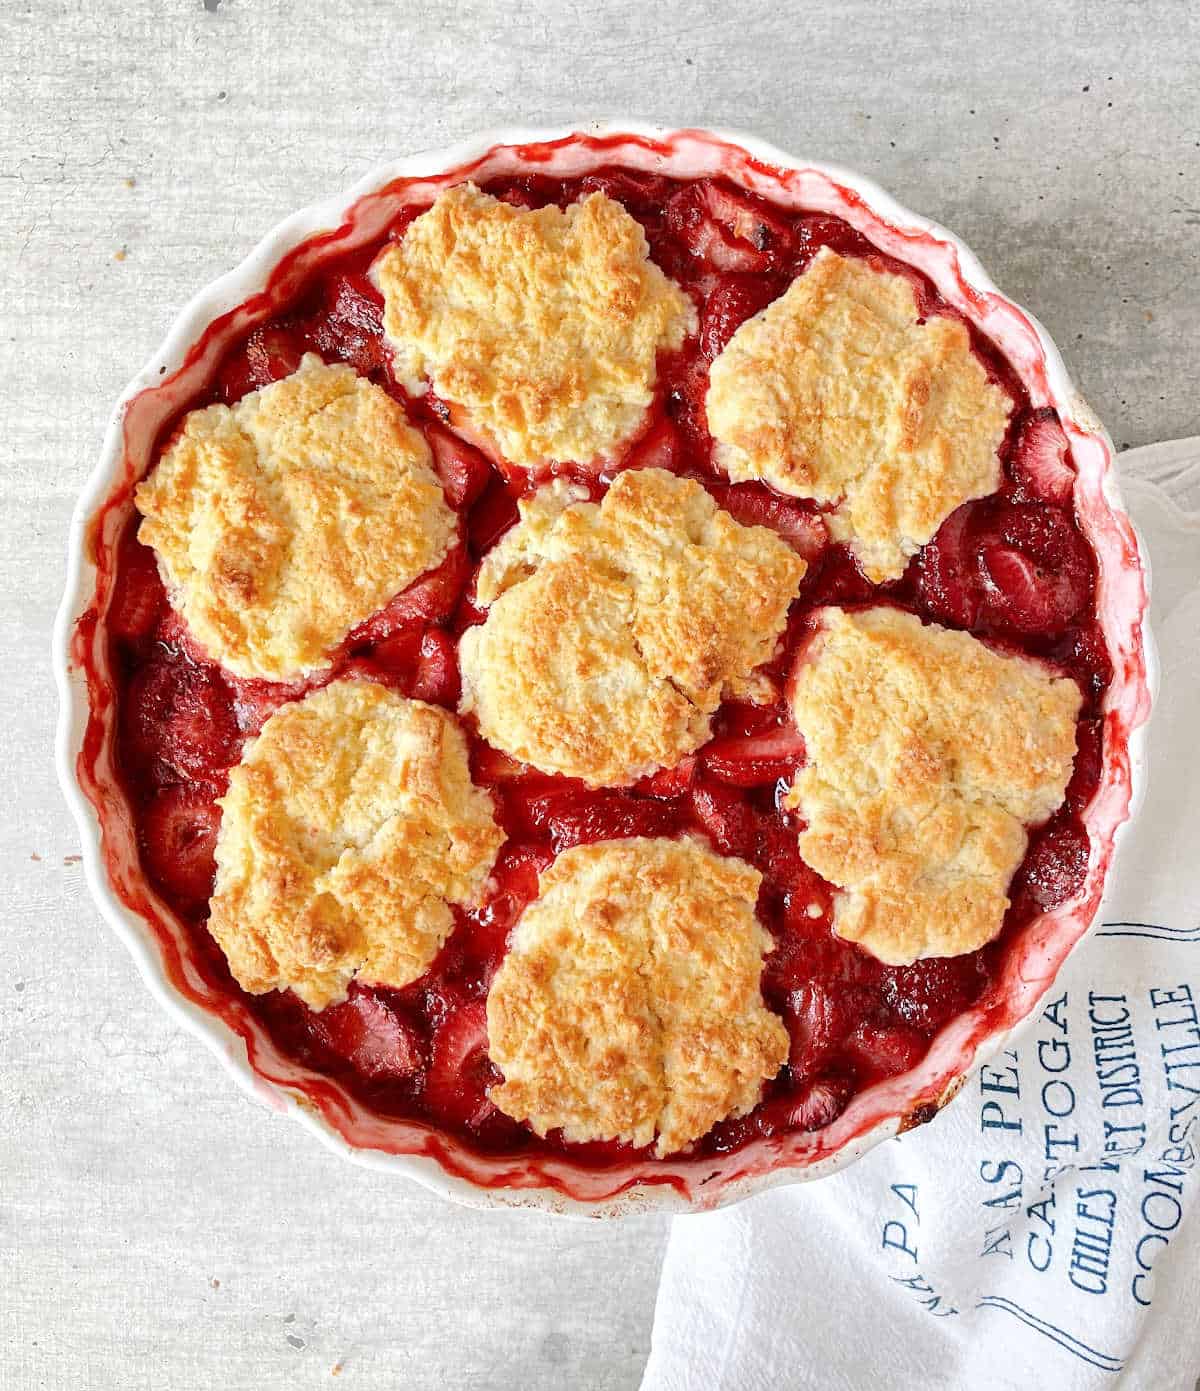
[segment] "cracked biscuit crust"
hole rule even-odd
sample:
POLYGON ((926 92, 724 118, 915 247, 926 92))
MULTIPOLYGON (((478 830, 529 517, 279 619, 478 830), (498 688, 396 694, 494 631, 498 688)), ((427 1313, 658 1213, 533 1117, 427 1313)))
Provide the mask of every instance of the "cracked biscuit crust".
POLYGON ((413 395, 424 391, 427 377, 438 395, 465 410, 470 421, 509 462, 527 469, 551 461, 584 463, 608 455, 635 431, 652 400, 658 351, 678 349, 697 326, 696 310, 685 293, 650 260, 643 229, 618 203, 595 193, 563 210, 553 205, 535 210, 515 208, 464 183, 446 191, 375 264, 374 275, 385 300, 384 331, 394 351, 396 376, 413 395))
POLYGON ((881 607, 858 612, 825 609, 823 623, 796 674, 791 704, 808 753, 786 801, 808 822, 799 839, 801 854, 814 869, 844 891, 835 897, 834 929, 888 964, 906 964, 923 957, 959 955, 981 947, 998 933, 1008 904, 1007 887, 1027 848, 1026 826, 1043 821, 1061 804, 1072 768, 1081 695, 1073 680, 1054 676, 1028 658, 997 654, 969 634, 924 625, 913 615, 881 607))
POLYGON ((307 354, 296 373, 248 395, 232 408, 220 404, 191 412, 135 497, 143 518, 138 537, 156 551, 175 606, 205 650, 238 676, 283 680, 330 665, 327 654, 355 626, 445 557, 456 533, 455 516, 446 504, 424 441, 389 395, 344 365, 326 366, 316 354, 307 354))
POLYGON ((504 835, 494 821, 492 799, 470 781, 466 739, 452 716, 435 707, 409 700, 369 681, 342 680, 276 712, 230 774, 216 851, 218 870, 209 926, 241 987, 254 994, 288 987, 314 1010, 343 998, 351 978, 400 988, 424 973, 455 924, 450 906, 477 903, 504 835))
POLYGON ((827 520, 834 536, 850 545, 868 578, 877 583, 900 576, 911 556, 934 535, 944 519, 962 503, 996 490, 1002 476, 998 452, 1013 404, 973 354, 965 325, 944 315, 921 321, 911 280, 823 249, 783 296, 740 327, 712 366, 706 405, 710 430, 718 444, 718 460, 733 480, 762 479, 783 492, 835 505, 827 520))
POLYGON ((628 784, 659 767, 670 767, 707 740, 711 715, 724 697, 764 697, 770 684, 753 670, 771 658, 806 564, 771 529, 739 525, 698 483, 652 468, 621 473, 598 505, 582 500, 560 481, 520 504, 521 520, 486 558, 478 577, 477 600, 490 608, 486 622, 465 632, 460 645, 464 713, 473 714, 485 739, 512 756, 546 771, 582 778, 591 786, 628 784))
POLYGON ((721 1119, 746 1113, 759 1101, 763 1084, 787 1061, 788 1035, 780 1019, 765 1008, 760 993, 761 961, 773 942, 754 914, 760 874, 741 860, 721 858, 693 840, 629 839, 577 847, 562 854, 542 877, 539 897, 527 907, 517 926, 512 945, 491 986, 487 1004, 489 1052, 505 1079, 489 1093, 498 1108, 542 1134, 559 1127, 570 1142, 617 1138, 642 1146, 657 1138, 657 1155, 671 1154, 704 1134, 721 1119))

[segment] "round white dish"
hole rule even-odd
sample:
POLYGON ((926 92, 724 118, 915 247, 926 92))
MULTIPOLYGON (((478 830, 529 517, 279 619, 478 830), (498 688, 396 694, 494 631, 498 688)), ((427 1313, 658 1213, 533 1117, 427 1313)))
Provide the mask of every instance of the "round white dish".
POLYGON ((848 170, 795 158, 748 135, 622 123, 553 130, 504 129, 379 166, 346 193, 298 212, 273 229, 240 265, 198 293, 178 316, 161 348, 129 385, 114 412, 99 460, 77 505, 70 532, 67 586, 55 628, 53 652, 61 705, 56 754, 61 782, 80 829, 86 877, 93 896, 162 1006, 213 1049, 245 1091, 293 1115, 325 1144, 356 1163, 405 1175, 451 1199, 478 1206, 518 1206, 583 1215, 681 1211, 720 1206, 770 1187, 819 1177, 845 1165, 885 1138, 931 1117, 1034 1007, 1095 915, 1122 826, 1135 811, 1144 773, 1144 730, 1156 670, 1146 622, 1146 566, 1116 490, 1111 442, 1072 384, 1060 355, 1037 321, 999 293, 971 251, 953 233, 904 209, 874 183, 848 170), (1085 816, 1093 847, 1086 883, 1078 898, 1031 924, 1005 965, 1000 1010, 972 1010, 950 1022, 917 1069, 863 1091, 827 1130, 759 1141, 723 1159, 682 1159, 587 1174, 558 1159, 514 1162, 475 1157, 455 1140, 408 1122, 385 1122, 358 1105, 337 1086, 281 1056, 253 1019, 230 1002, 212 1001, 189 964, 183 931, 141 875, 130 825, 107 758, 112 719, 99 688, 89 689, 88 671, 104 673, 102 633, 109 549, 128 514, 128 486, 145 469, 159 427, 213 364, 226 344, 272 313, 296 273, 378 236, 400 208, 468 175, 480 179, 526 169, 566 177, 603 164, 621 164, 687 178, 717 173, 776 200, 839 215, 885 250, 925 272, 945 298, 995 342, 1023 378, 1034 406, 1053 405, 1068 432, 1077 469, 1076 508, 1099 556, 1098 610, 1116 660, 1105 709, 1110 729, 1099 791, 1085 816), (94 609, 100 615, 96 630, 79 620, 94 609))

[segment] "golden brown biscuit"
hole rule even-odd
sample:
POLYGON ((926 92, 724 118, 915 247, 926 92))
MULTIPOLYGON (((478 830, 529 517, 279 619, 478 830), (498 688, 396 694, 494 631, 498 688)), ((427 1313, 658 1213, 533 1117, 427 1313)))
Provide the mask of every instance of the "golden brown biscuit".
POLYGON ((796 722, 805 739, 807 759, 786 800, 808 822, 798 841, 805 861, 844 892, 835 897, 835 931, 891 965, 974 951, 997 934, 1008 904, 1007 887, 1026 850, 1026 825, 1041 822, 1061 803, 1072 768, 1080 693, 1073 680, 1056 677, 1029 658, 997 654, 969 634, 924 625, 913 615, 881 607, 856 613, 829 607, 821 613, 823 624, 796 675, 792 699, 796 722))
POLYGON ((488 556, 478 577, 477 598, 491 609, 484 624, 467 630, 460 643, 463 713, 473 714, 485 739, 512 756, 546 771, 580 777, 591 785, 625 785, 659 767, 672 766, 708 739, 710 717, 724 696, 763 697, 770 685, 753 671, 772 657, 805 564, 771 529, 739 525, 695 482, 654 469, 623 472, 598 505, 583 501, 560 481, 521 505, 521 521, 488 556))
POLYGON ((344 679, 274 713, 231 772, 217 845, 217 878, 209 925, 240 985, 253 994, 288 987, 315 1010, 344 997, 351 977, 399 988, 424 973, 455 924, 450 906, 477 903, 504 835, 494 821, 492 799, 470 781, 466 740, 452 715, 369 682, 344 679))
POLYGON ((720 463, 733 480, 763 479, 782 492, 836 505, 828 520, 833 536, 850 544, 868 578, 877 583, 901 575, 909 558, 934 535, 943 520, 963 502, 996 490, 1001 472, 998 451, 1013 403, 973 354, 965 325, 942 315, 920 321, 912 283, 904 276, 878 271, 862 260, 844 258, 825 248, 783 296, 740 327, 712 365, 706 408, 720 463))
POLYGON ((686 295, 649 258, 643 229, 618 203, 597 192, 566 208, 518 209, 464 184, 445 191, 376 262, 373 273, 385 300, 384 332, 394 349, 396 376, 412 394, 423 392, 427 377, 440 397, 465 409, 470 421, 510 463, 527 468, 551 461, 586 463, 608 454, 635 431, 652 399, 658 351, 677 348, 696 328, 696 310, 686 295))
POLYGON ((343 365, 326 365, 309 353, 294 374, 248 395, 232 408, 217 404, 191 413, 135 497, 143 515, 139 538, 155 549, 175 606, 206 651, 239 676, 284 680, 330 665, 327 654, 356 625, 444 558, 455 536, 456 522, 432 468, 428 447, 390 396, 343 365))
POLYGON ((655 1139, 659 1156, 674 1152, 707 1132, 718 1120, 750 1111, 788 1056, 788 1035, 780 1019, 765 1008, 760 995, 761 960, 773 941, 754 916, 760 873, 740 860, 720 858, 694 840, 628 839, 577 847, 563 853, 541 878, 539 897, 526 908, 488 996, 489 1054, 505 1078, 489 1095, 502 1111, 531 1125, 539 1135, 560 1127, 568 1141, 619 1139, 645 1146, 655 1139))

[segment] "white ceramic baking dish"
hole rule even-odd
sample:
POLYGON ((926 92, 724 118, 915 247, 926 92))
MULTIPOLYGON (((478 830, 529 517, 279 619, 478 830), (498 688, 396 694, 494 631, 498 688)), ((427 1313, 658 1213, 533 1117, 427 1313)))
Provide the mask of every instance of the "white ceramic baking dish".
POLYGON ((357 1163, 403 1175, 459 1202, 596 1215, 714 1208, 770 1187, 825 1176, 897 1132, 934 1115, 1033 1008, 1095 915, 1122 826, 1134 812, 1144 771, 1143 739, 1155 674, 1146 620, 1146 571, 1133 530, 1119 502, 1111 441, 1072 385, 1060 354, 1036 320, 997 291, 972 252, 950 232, 902 208, 879 186, 848 170, 799 159, 739 132, 673 130, 629 123, 556 130, 505 129, 379 166, 347 192, 298 212, 271 231, 239 266, 198 293, 180 313, 160 349, 129 385, 114 412, 99 460, 77 505, 70 532, 68 579, 54 634, 54 661, 61 700, 57 755, 60 778, 81 832, 84 867, 93 896, 162 1006, 209 1046, 248 1093, 290 1113, 329 1147, 357 1163), (566 176, 613 164, 689 178, 717 173, 781 202, 842 217, 883 250, 921 269, 945 298, 994 341, 1020 374, 1035 406, 1054 406, 1067 430, 1077 470, 1076 509, 1099 557, 1099 611, 1114 659, 1114 679, 1106 700, 1105 761, 1099 790, 1085 816, 1093 853, 1080 897, 1031 924, 1011 952, 1000 982, 1000 1007, 970 1011, 948 1024, 918 1068, 866 1090, 824 1131, 759 1141, 728 1157, 651 1162, 621 1170, 584 1171, 561 1157, 503 1160, 478 1156, 454 1139, 411 1122, 386 1121, 366 1110, 337 1085, 284 1057, 236 998, 213 996, 190 962, 187 935, 141 874, 125 801, 111 774, 112 712, 103 629, 112 575, 112 548, 132 509, 130 486, 145 472, 159 428, 208 374, 227 344, 273 313, 301 277, 327 258, 375 239, 405 203, 426 200, 447 183, 526 171, 566 176))

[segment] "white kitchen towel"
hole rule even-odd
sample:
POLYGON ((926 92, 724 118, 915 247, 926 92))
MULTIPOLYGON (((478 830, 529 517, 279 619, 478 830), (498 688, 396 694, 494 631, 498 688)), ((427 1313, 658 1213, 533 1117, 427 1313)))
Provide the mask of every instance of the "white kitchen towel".
POLYGON ((885 1391, 893 1387, 974 1391, 1042 1387, 1193 1391, 1200 1373, 1200 1226, 1196 1164, 1200 1135, 1200 519, 1185 513, 1200 507, 1200 439, 1130 451, 1120 459, 1124 496, 1152 558, 1152 621, 1161 655, 1162 685, 1150 729, 1146 801, 1122 848, 1116 876, 1092 933, 1071 958, 1040 1008, 936 1121, 880 1146, 848 1169, 819 1182, 778 1190, 720 1212, 675 1219, 667 1249, 643 1391, 774 1391, 809 1388, 885 1391))

